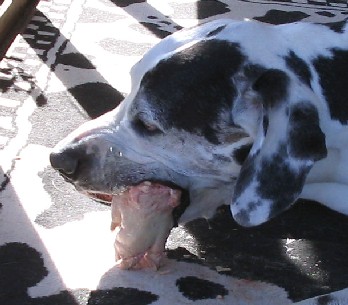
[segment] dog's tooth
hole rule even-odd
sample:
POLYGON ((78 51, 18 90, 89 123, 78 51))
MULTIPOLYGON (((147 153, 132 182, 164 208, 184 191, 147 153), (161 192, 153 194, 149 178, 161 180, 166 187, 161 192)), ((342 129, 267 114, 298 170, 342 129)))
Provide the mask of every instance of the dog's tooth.
POLYGON ((144 185, 149 186, 153 185, 152 184, 152 182, 150 181, 146 181, 145 180, 144 185))

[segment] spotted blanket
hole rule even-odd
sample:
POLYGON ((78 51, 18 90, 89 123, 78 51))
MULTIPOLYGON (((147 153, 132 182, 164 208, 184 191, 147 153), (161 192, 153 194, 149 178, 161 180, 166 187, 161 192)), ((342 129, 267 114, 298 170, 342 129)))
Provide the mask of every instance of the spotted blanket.
POLYGON ((161 270, 124 271, 115 267, 113 244, 115 236, 109 230, 111 218, 110 207, 102 205, 80 195, 49 166, 48 155, 52 147, 62 138, 82 123, 117 106, 130 89, 129 70, 151 46, 174 31, 216 18, 249 19, 276 24, 300 21, 309 22, 332 22, 347 18, 348 10, 347 0, 181 0, 53 0, 40 2, 34 17, 22 34, 18 36, 0 64, 0 304, 13 305, 38 304, 42 305, 129 304, 143 305, 204 304, 276 305, 297 304, 348 304, 347 218, 310 202, 295 207, 277 219, 259 228, 247 229, 238 228, 223 205, 211 221, 199 219, 186 225, 174 228, 167 242, 167 262, 161 270))

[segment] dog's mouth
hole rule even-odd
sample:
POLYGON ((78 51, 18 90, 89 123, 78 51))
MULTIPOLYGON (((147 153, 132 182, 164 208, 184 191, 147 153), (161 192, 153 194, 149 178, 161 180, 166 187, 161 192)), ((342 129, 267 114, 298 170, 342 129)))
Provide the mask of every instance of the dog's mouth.
POLYGON ((102 203, 104 204, 111 205, 114 195, 111 194, 98 192, 86 191, 86 195, 92 199, 102 203))
POLYGON ((189 195, 189 191, 180 187, 175 184, 171 182, 155 181, 143 181, 136 185, 130 186, 126 186, 118 189, 117 192, 111 193, 96 191, 89 190, 82 191, 83 194, 92 199, 105 205, 111 206, 113 201, 118 197, 122 196, 125 193, 129 192, 129 190, 143 184, 147 185, 150 190, 152 185, 160 185, 166 188, 172 192, 180 191, 182 195, 181 196, 180 201, 174 209, 172 214, 173 214, 174 225, 177 225, 179 219, 189 205, 190 203, 189 195))
POLYGON ((156 181, 143 181, 139 183, 134 185, 122 187, 118 189, 116 190, 118 191, 108 193, 104 192, 88 190, 81 191, 90 198, 101 203, 108 205, 110 205, 115 197, 119 196, 125 192, 133 188, 135 188, 139 185, 145 184, 146 185, 150 188, 154 185, 162 185, 162 186, 172 190, 172 191, 176 191, 185 192, 186 190, 170 182, 156 181))

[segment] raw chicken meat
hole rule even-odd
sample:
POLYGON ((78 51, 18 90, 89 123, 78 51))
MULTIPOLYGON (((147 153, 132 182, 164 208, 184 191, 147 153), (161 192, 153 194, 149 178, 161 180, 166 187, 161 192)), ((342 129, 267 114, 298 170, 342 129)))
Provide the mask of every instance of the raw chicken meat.
POLYGON ((146 181, 136 186, 132 186, 122 193, 118 195, 113 196, 112 205, 112 220, 111 229, 113 230, 118 227, 119 231, 116 236, 115 246, 117 266, 123 269, 137 269, 148 268, 159 269, 164 253, 165 243, 173 226, 172 210, 179 205, 181 195, 181 191, 173 189, 163 185, 146 181))

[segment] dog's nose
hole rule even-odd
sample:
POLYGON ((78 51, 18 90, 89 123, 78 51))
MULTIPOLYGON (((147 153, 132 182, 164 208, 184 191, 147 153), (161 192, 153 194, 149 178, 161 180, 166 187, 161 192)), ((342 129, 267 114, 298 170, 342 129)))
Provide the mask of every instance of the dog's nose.
POLYGON ((68 176, 74 174, 77 168, 78 163, 78 159, 76 155, 70 150, 61 150, 63 151, 53 152, 50 155, 50 162, 53 168, 54 168, 59 171, 63 174, 68 176))

